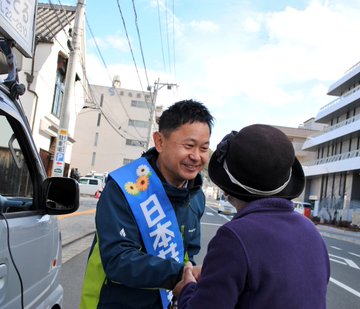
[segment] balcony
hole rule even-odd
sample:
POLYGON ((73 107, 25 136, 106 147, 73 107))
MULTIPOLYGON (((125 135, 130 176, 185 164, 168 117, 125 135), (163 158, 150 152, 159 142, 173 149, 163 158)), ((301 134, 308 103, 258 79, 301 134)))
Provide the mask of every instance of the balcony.
POLYGON ((353 116, 332 126, 326 128, 318 135, 309 137, 304 143, 302 149, 305 150, 314 150, 318 146, 325 143, 338 138, 343 137, 355 132, 360 131, 360 114, 353 116))
POLYGON ((360 72, 360 62, 359 62, 353 66, 346 72, 345 72, 344 76, 330 86, 328 91, 328 95, 334 95, 339 96, 343 93, 350 87, 356 83, 360 78, 359 76, 360 72))
MULTIPOLYGON (((326 123, 330 121, 335 116, 339 116, 345 113, 349 109, 349 105, 354 103, 358 101, 360 102, 360 85, 347 92, 342 96, 332 101, 326 105, 321 108, 315 119, 316 122, 326 123)), ((360 104, 359 102, 355 104, 360 104)))
POLYGON ((355 170, 360 169, 360 149, 348 152, 339 154, 303 163, 303 167, 304 171, 306 177, 311 176, 327 174, 355 170))

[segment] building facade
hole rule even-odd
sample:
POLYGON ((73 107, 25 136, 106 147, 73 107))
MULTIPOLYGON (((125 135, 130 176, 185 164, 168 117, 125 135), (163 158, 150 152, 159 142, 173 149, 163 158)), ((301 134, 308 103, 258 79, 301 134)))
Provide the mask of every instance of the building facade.
MULTIPOLYGON (((48 175, 51 176, 52 166, 54 157, 56 140, 60 121, 61 110, 63 103, 64 88, 71 45, 71 29, 73 28, 77 7, 38 3, 37 10, 35 40, 33 58, 26 58, 21 55, 17 57, 20 64, 19 81, 26 86, 26 93, 20 97, 24 110, 29 121, 34 139, 48 175)), ((73 82, 74 92, 70 108, 70 115, 68 131, 69 135, 66 150, 64 175, 67 176, 69 171, 72 148, 74 141, 74 134, 76 117, 84 103, 84 74, 85 36, 83 27, 81 33, 80 53, 81 63, 76 63, 76 78, 73 82)))
POLYGON ((77 168, 82 176, 91 172, 102 173, 107 173, 132 161, 137 158, 152 145, 152 136, 149 136, 150 124, 155 122, 155 120, 162 111, 161 107, 156 108, 155 112, 151 113, 154 105, 153 95, 149 92, 145 92, 120 88, 120 81, 115 77, 112 87, 101 86, 97 85, 91 85, 90 89, 92 96, 78 115, 76 124, 75 137, 76 143, 74 144, 71 163, 72 167, 77 168))
POLYGON ((315 119, 316 122, 328 125, 320 134, 311 137, 304 143, 303 150, 315 152, 315 160, 303 163, 306 177, 305 200, 314 202, 320 219, 327 222, 338 223, 345 221, 360 226, 360 119, 360 62, 347 72, 329 88, 328 95, 336 96, 337 98, 321 108, 315 119))

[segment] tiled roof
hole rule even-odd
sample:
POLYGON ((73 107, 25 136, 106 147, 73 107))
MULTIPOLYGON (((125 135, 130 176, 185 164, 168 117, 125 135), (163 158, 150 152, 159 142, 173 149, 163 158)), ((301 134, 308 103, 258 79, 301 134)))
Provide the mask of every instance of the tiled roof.
POLYGON ((37 13, 36 28, 36 40, 43 42, 52 42, 55 36, 70 23, 74 20, 75 16, 76 8, 75 6, 57 5, 53 4, 38 3, 37 13))

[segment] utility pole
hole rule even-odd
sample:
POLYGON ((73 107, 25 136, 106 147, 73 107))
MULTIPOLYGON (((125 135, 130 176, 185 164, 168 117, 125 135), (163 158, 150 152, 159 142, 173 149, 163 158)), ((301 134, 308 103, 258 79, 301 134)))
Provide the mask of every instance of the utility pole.
MULTIPOLYGON (((155 121, 154 117, 155 115, 157 94, 159 90, 166 86, 168 90, 171 90, 173 86, 178 87, 178 85, 173 83, 160 83, 158 77, 158 80, 154 82, 154 89, 152 99, 150 103, 150 108, 149 127, 147 141, 147 149, 151 148, 150 147, 150 142, 153 131, 153 125, 155 121)), ((148 89, 151 93, 151 89, 149 86, 148 89)))
POLYGON ((62 177, 64 174, 66 149, 68 137, 68 132, 71 108, 73 105, 74 91, 74 87, 76 72, 76 65, 79 61, 80 46, 83 22, 85 11, 85 0, 78 0, 77 5, 74 26, 72 33, 72 39, 68 62, 64 89, 64 93, 62 105, 57 139, 52 169, 52 176, 62 177))

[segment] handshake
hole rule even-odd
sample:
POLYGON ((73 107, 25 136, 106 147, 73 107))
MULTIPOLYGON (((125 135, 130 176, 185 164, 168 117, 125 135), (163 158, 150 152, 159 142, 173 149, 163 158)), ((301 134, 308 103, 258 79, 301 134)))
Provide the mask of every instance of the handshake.
POLYGON ((175 297, 178 297, 182 290, 187 284, 192 282, 196 283, 200 279, 201 271, 201 266, 193 266, 191 262, 187 262, 184 267, 183 271, 182 278, 176 285, 172 292, 175 297))

